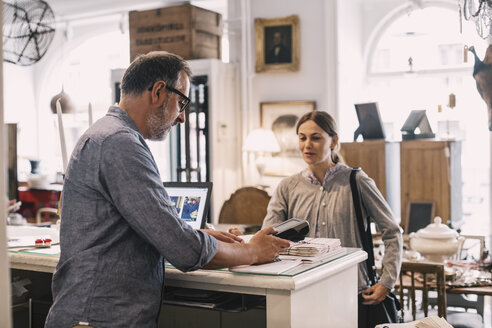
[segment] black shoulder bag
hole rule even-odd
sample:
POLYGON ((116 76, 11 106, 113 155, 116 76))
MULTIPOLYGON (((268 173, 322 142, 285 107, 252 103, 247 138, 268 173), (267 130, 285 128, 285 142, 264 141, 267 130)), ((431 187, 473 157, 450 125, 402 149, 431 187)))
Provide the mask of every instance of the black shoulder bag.
MULTIPOLYGON (((360 236, 362 241, 363 249, 368 253, 368 259, 365 261, 367 270, 372 286, 379 280, 375 269, 372 236, 370 229, 370 221, 367 217, 367 229, 364 229, 363 219, 360 199, 356 179, 356 175, 360 168, 353 168, 350 177, 350 183, 360 236)), ((400 305, 395 295, 391 292, 389 292, 385 299, 380 303, 376 305, 361 305, 367 307, 367 322, 369 327, 384 323, 399 323, 403 321, 399 313, 400 305)))

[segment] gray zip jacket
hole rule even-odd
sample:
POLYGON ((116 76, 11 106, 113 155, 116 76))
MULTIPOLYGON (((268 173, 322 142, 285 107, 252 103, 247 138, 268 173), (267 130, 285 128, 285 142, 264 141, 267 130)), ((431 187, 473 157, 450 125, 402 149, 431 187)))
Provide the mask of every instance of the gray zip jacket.
MULTIPOLYGON (((333 174, 321 185, 313 183, 308 177, 306 170, 282 180, 274 192, 267 209, 267 214, 263 223, 263 228, 272 226, 292 217, 307 220, 311 226, 309 237, 315 237, 340 238, 342 247, 353 247, 362 248, 352 196, 349 178, 352 169, 341 163, 327 170, 332 170, 333 174)), ((363 215, 373 218, 382 234, 382 239, 385 246, 385 253, 382 261, 383 271, 379 282, 391 290, 394 286, 401 266, 402 246, 402 235, 399 227, 393 218, 390 208, 377 188, 373 180, 361 170, 356 177, 363 205, 363 215)), ((359 266, 359 292, 370 285, 365 264, 363 261, 359 266)))
POLYGON ((201 231, 196 231, 179 218, 164 188, 154 159, 142 135, 133 121, 120 107, 112 106, 104 117, 91 126, 79 140, 71 156, 66 175, 62 196, 61 230, 60 234, 61 256, 53 277, 52 288, 54 300, 46 321, 46 328, 72 327, 80 322, 86 322, 95 327, 156 327, 159 313, 163 280, 163 257, 180 270, 189 271, 201 268, 215 256, 218 245, 216 239, 201 231))

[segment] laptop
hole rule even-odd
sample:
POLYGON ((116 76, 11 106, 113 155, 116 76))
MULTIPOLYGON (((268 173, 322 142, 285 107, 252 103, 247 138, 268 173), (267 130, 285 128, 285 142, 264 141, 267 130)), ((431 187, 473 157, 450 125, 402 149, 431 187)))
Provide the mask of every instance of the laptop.
POLYGON ((212 182, 164 182, 164 187, 173 203, 180 218, 190 225, 193 229, 201 229, 205 227, 210 206, 210 198, 213 186, 212 182))

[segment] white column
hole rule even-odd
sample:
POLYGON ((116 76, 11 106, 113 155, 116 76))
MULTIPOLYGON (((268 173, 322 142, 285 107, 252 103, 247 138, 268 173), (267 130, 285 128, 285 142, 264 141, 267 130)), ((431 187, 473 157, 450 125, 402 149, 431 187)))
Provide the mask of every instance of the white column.
MULTIPOLYGON (((4 327, 11 327, 11 315, 10 302, 11 298, 10 283, 10 275, 7 251, 6 220, 6 216, 7 210, 5 200, 6 194, 6 168, 5 161, 8 157, 7 155, 6 134, 4 122, 4 110, 3 105, 4 101, 3 96, 3 47, 0 43, 0 152, 2 155, 3 160, 0 161, 0 317, 2 320, 4 327)), ((3 13, 2 6, 0 6, 0 22, 2 21, 3 13)))
POLYGON ((334 116, 335 120, 339 122, 339 95, 338 80, 339 76, 338 57, 338 19, 337 15, 338 11, 338 4, 339 0, 330 0, 324 2, 325 8, 324 6, 325 19, 324 32, 325 38, 324 43, 326 59, 325 60, 325 91, 324 100, 327 108, 322 108, 322 110, 328 109, 329 113, 334 116))
MULTIPOLYGON (((488 188, 489 194, 489 234, 488 232, 489 238, 489 249, 492 245, 492 132, 489 131, 489 154, 490 158, 489 163, 489 190, 488 188)), ((492 36, 489 35, 487 39, 488 45, 492 44, 492 36)))

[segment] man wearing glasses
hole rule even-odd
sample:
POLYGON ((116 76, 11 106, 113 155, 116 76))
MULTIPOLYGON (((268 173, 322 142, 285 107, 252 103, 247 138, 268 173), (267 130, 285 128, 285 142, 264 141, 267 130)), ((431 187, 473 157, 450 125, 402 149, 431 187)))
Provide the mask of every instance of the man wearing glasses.
POLYGON ((181 271, 193 271, 204 267, 210 269, 272 261, 281 249, 288 246, 290 242, 271 236, 275 229, 261 230, 247 245, 234 235, 225 232, 199 231, 193 229, 178 217, 173 205, 164 188, 155 162, 144 139, 161 140, 165 138, 173 126, 185 121, 184 112, 190 103, 189 94, 191 72, 187 63, 181 57, 165 52, 153 52, 136 58, 125 72, 121 86, 121 100, 119 105, 110 107, 108 113, 89 128, 79 140, 71 156, 63 187, 60 237, 61 251, 60 259, 53 277, 52 288, 54 301, 47 318, 45 327, 156 327, 160 309, 163 280, 163 257, 181 271))

